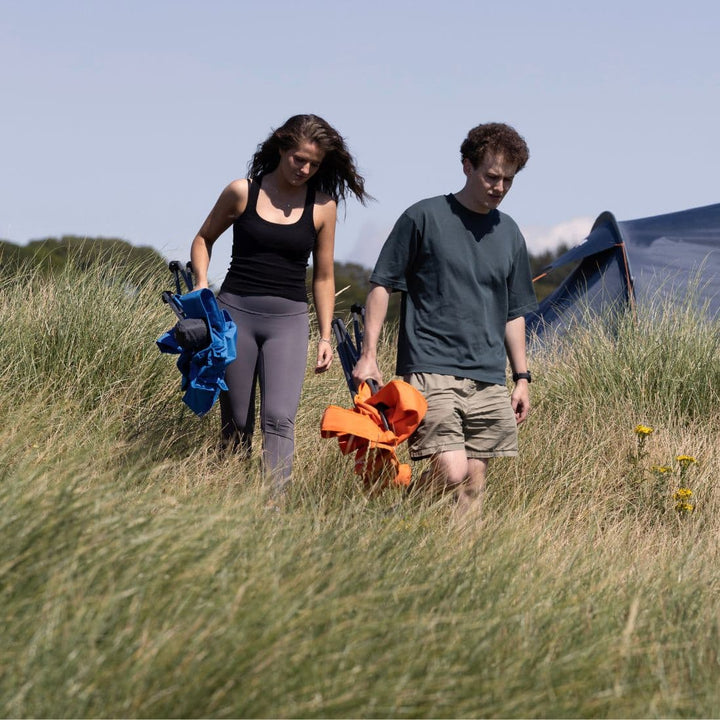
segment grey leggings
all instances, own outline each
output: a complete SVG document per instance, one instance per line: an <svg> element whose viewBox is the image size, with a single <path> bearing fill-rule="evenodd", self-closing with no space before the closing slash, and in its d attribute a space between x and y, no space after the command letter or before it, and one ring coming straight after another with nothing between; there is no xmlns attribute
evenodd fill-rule
<svg viewBox="0 0 720 720"><path fill-rule="evenodd" d="M237 325L237 358L227 368L225 378L229 389L220 395L223 446L248 452L251 448L255 414L255 387L258 379L260 388L260 418L263 437L263 458L265 469L280 487L290 479L294 449L294 421L298 408L306 366L309 332L307 303L270 296L240 296L222 291L217 297L219 306L227 310Z"/></svg>

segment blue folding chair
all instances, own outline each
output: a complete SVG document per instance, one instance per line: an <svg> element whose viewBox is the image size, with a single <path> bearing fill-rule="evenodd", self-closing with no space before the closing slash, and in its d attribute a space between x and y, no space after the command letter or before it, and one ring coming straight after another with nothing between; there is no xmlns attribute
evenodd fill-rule
<svg viewBox="0 0 720 720"><path fill-rule="evenodd" d="M220 309L212 291L206 288L193 291L192 268L190 262L183 268L177 260L169 263L169 269L173 272L177 293L162 292L162 300L169 305L179 320L176 325L155 341L162 353L178 354L177 367L181 374L181 388L184 392L183 401L199 416L205 415L217 400L221 391L228 390L224 379L226 366L235 360L237 331L235 324L226 310ZM185 283L188 292L182 293L181 280Z"/></svg>

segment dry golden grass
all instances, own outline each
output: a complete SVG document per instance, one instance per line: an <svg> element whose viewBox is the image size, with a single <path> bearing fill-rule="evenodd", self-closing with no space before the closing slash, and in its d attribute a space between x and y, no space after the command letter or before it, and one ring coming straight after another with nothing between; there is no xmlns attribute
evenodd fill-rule
<svg viewBox="0 0 720 720"><path fill-rule="evenodd" d="M591 326L562 348L532 355L534 410L521 432L521 456L491 466L483 525L458 531L449 520L451 505L392 489L370 499L352 473L352 461L319 436L320 417L327 404L351 404L339 363L323 376L308 375L297 423L296 477L283 510L267 508L268 493L255 456L248 464L216 454L217 411L200 421L182 406L174 360L157 352L153 342L173 321L158 299L164 277L122 278L140 290L129 292L116 269L100 273L6 279L0 289L0 474L1 520L0 599L3 641L0 647L0 715L16 717L671 717L720 715L719 527L720 333L688 311L662 323L623 324L614 338ZM680 484L677 455L695 457L682 483L692 489L695 513L677 514L672 492ZM381 361L387 377L392 377L392 332L388 333ZM659 490L652 466L673 466ZM654 428L639 452L638 423Z"/></svg>

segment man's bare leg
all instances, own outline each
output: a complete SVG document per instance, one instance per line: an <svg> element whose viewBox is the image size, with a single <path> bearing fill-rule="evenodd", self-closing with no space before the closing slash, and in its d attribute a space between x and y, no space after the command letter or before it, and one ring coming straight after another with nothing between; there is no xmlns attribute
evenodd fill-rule
<svg viewBox="0 0 720 720"><path fill-rule="evenodd" d="M456 489L457 502L455 515L458 520L474 522L480 522L485 494L486 472L489 461L485 459L469 458L468 463L468 473L465 480Z"/></svg>
<svg viewBox="0 0 720 720"><path fill-rule="evenodd" d="M428 486L436 493L451 491L455 494L456 504L455 515L457 519L468 520L472 518L479 520L481 515L484 496L486 472L489 460L485 459L467 458L464 450L454 450L440 453L432 458L430 466L423 474L421 478L421 485Z"/></svg>

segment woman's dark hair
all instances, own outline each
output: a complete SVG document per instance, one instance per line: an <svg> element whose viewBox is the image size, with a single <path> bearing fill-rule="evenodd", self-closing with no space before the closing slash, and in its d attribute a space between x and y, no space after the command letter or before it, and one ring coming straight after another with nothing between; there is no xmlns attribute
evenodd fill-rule
<svg viewBox="0 0 720 720"><path fill-rule="evenodd" d="M468 159L475 169L482 162L487 151L502 154L506 160L517 165L517 171L523 170L529 158L529 149L523 137L519 135L515 129L503 123L487 123L476 126L470 130L467 137L463 142L460 149L462 159Z"/></svg>
<svg viewBox="0 0 720 720"><path fill-rule="evenodd" d="M304 141L316 143L325 154L324 158L316 174L310 180L316 188L330 196L337 203L345 200L349 191L363 204L371 197L364 191L364 179L358 173L353 160L342 136L321 117L310 114L292 116L279 128L274 130L264 142L259 145L248 166L248 176L254 179L273 171L278 165L280 160L280 150L286 151L296 148Z"/></svg>

